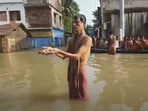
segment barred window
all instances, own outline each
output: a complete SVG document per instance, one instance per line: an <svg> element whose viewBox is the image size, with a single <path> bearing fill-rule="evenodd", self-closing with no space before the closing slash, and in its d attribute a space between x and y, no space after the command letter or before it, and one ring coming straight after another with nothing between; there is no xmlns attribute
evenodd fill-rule
<svg viewBox="0 0 148 111"><path fill-rule="evenodd" d="M20 11L9 11L10 21L15 20L16 21L20 21L21 20Z"/></svg>
<svg viewBox="0 0 148 111"><path fill-rule="evenodd" d="M62 25L62 18L63 17L59 16L60 25Z"/></svg>
<svg viewBox="0 0 148 111"><path fill-rule="evenodd" d="M6 11L1 11L0 14L0 21L7 21L7 18Z"/></svg>
<svg viewBox="0 0 148 111"><path fill-rule="evenodd" d="M57 15L58 14L54 13L54 22L56 25L57 21L57 19L56 21L57 17Z"/></svg>

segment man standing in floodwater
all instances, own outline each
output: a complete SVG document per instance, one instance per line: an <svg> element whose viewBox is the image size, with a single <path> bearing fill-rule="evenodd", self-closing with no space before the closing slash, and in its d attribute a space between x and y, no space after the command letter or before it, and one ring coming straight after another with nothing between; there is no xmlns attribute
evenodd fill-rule
<svg viewBox="0 0 148 111"><path fill-rule="evenodd" d="M116 54L116 47L117 49L116 44L116 36L112 34L109 36L108 45L108 53L114 55Z"/></svg>
<svg viewBox="0 0 148 111"><path fill-rule="evenodd" d="M93 38L93 47L99 48L98 47L98 43L97 45L98 40L97 42L98 38L100 41L100 26L98 27L96 27L94 31Z"/></svg>
<svg viewBox="0 0 148 111"><path fill-rule="evenodd" d="M92 38L87 35L86 34L84 29L85 29L86 22L86 18L85 16L80 14L81 15L74 16L73 25L74 36L69 38L69 39L66 46L66 50L64 51L57 48L45 47L45 53L43 54L54 54L59 57L63 59L68 58L69 58L68 73L68 80L69 94L69 98L72 99L84 99L84 100L88 98L88 81L87 70L86 65L90 54L92 43Z"/></svg>

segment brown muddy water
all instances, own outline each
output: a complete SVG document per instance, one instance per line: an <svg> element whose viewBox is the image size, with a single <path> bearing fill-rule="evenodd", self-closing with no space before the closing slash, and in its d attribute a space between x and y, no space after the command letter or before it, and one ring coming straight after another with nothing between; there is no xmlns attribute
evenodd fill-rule
<svg viewBox="0 0 148 111"><path fill-rule="evenodd" d="M83 101L69 100L68 96L67 77L67 66L68 60L62 60L53 55L47 56L38 55L36 51L26 51L24 52L18 52L6 54L0 54L0 111L148 111L148 90L147 86L148 82L148 54L118 54L114 56L106 54L91 54L87 65L88 69L89 85L89 101Z"/></svg>

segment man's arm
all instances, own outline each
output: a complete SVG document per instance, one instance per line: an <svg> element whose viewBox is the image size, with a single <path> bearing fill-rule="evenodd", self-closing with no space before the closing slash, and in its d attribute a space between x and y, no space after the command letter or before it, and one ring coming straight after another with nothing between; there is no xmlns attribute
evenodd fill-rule
<svg viewBox="0 0 148 111"><path fill-rule="evenodd" d="M66 47L65 48L65 52L69 51L68 50L71 39L71 37L69 37L67 41ZM65 56L64 55L59 53L55 53L56 56L62 59L65 59L67 57Z"/></svg>
<svg viewBox="0 0 148 111"><path fill-rule="evenodd" d="M85 51L86 53L89 49L90 50L92 43L92 41L90 37L88 37L84 40L83 44L80 48L76 54L69 53L56 48L52 49L57 53L63 55L65 57L73 59L78 59L76 60L80 59L83 54L85 54Z"/></svg>

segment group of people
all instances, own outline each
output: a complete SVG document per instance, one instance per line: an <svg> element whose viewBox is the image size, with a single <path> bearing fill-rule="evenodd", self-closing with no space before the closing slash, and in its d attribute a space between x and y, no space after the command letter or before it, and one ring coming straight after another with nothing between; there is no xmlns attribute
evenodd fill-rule
<svg viewBox="0 0 148 111"><path fill-rule="evenodd" d="M110 34L108 38L102 38L98 35L100 34L98 32L96 35L94 30L93 41L93 47L92 45L93 48L108 49L108 53L111 54L116 54L116 49L119 48L119 43L118 36L113 35L115 34Z"/></svg>
<svg viewBox="0 0 148 111"><path fill-rule="evenodd" d="M100 35L100 26L98 27L96 27L94 31L94 33L92 37L93 43L92 47L95 48L108 49L108 53L111 54L116 54L116 49L119 48L119 43L118 36L113 35L115 34L110 34L109 37L105 38L101 38Z"/></svg>
<svg viewBox="0 0 148 111"><path fill-rule="evenodd" d="M121 48L121 50L137 51L144 49L148 49L148 39L147 39L143 36L138 36L134 38L135 37L128 37L126 36L122 39L124 40L119 40L118 36L112 35L114 34L109 35L109 37L105 38L100 38L98 35L94 34L93 38L94 42L93 43L93 47L103 49L108 49L108 53L111 54L116 54L116 50L117 48Z"/></svg>
<svg viewBox="0 0 148 111"><path fill-rule="evenodd" d="M139 50L148 49L148 39L147 39L143 36L139 36L135 37L135 38L131 36L132 37L129 37L125 36L123 40L124 41L121 41L120 45L121 43L121 49L126 50L139 51Z"/></svg>

